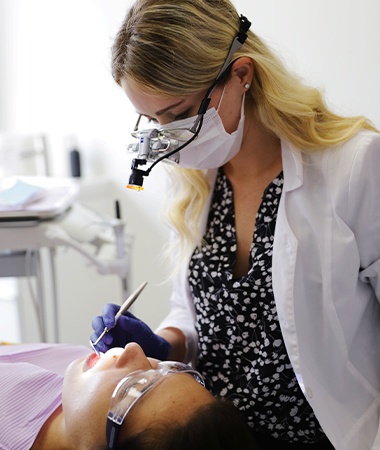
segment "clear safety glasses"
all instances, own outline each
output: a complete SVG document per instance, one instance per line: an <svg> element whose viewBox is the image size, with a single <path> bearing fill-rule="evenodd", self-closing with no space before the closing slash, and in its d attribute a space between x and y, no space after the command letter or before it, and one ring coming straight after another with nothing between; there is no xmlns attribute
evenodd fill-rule
<svg viewBox="0 0 380 450"><path fill-rule="evenodd" d="M203 377L191 367L185 364L178 362L167 361L158 363L158 368L146 371L137 371L130 374L121 380L116 387L112 395L107 420L106 433L108 448L112 450L115 448L117 437L121 427L128 413L136 402L147 392L159 383L167 375L171 373L187 373L193 376L197 382L204 386L205 385Z"/></svg>

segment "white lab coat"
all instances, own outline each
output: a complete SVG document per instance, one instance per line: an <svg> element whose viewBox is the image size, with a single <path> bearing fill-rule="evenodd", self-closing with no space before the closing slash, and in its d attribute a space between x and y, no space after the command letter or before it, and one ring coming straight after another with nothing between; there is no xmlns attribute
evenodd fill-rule
<svg viewBox="0 0 380 450"><path fill-rule="evenodd" d="M380 407L380 144L380 135L364 130L347 142L335 148L304 155L286 142L282 142L284 185L278 212L273 251L273 286L279 320L289 356L301 386L327 436L337 450L371 450L379 425ZM159 327L179 327L187 338L187 360L194 360L197 350L197 334L194 327L195 313L187 279L187 267L185 267L175 283L171 300L172 310ZM205 227L209 204L205 208L202 226ZM209 174L215 179L215 171Z"/></svg>

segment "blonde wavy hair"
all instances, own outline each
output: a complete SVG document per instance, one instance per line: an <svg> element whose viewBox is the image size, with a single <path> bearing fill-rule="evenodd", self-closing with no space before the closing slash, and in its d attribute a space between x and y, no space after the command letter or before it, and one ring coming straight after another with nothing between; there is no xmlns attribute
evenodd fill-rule
<svg viewBox="0 0 380 450"><path fill-rule="evenodd" d="M223 64L231 44L239 29L239 15L230 0L137 0L129 11L115 39L112 51L112 71L115 81L120 84L121 80L129 80L151 94L175 97L187 95L207 89L215 79ZM254 77L247 100L253 109L255 118L274 135L293 144L303 152L310 152L333 146L346 141L362 129L377 130L365 117L343 117L333 113L327 106L320 91L304 84L302 80L287 69L280 59L251 29L246 42L234 55L234 60L245 55L254 61ZM172 193L167 210L168 221L177 233L179 240L176 244L180 257L188 255L188 251L201 242L199 219L210 189L206 175L203 171L177 168L169 170L172 187L168 190Z"/></svg>

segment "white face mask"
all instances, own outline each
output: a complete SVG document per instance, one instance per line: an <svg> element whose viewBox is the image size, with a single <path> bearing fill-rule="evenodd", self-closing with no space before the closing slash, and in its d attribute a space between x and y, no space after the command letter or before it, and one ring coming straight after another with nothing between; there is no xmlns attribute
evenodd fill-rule
<svg viewBox="0 0 380 450"><path fill-rule="evenodd" d="M214 107L207 110L203 118L203 123L199 134L195 140L179 152L179 158L178 165L185 168L202 169L201 170L218 168L230 161L239 152L243 138L244 122L244 100L245 96L243 96L239 123L237 128L234 132L230 134L225 131L222 121L217 111ZM168 129L176 129L191 128L196 120L197 116L177 121L159 127L163 130Z"/></svg>

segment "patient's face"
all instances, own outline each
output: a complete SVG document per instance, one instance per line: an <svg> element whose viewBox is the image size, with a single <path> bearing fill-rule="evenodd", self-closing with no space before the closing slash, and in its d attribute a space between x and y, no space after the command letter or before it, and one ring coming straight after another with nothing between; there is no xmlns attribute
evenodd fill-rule
<svg viewBox="0 0 380 450"><path fill-rule="evenodd" d="M128 344L125 349L119 348L112 349L100 357L95 354L91 354L87 357L74 361L67 370L63 388L63 409L66 427L66 433L74 447L81 443L80 449L106 443L105 431L106 427L106 420L112 394L118 382L128 374L137 370L147 370L157 368L158 360L147 358L140 347L136 344ZM131 411L126 418L119 437L121 439L150 427L160 418L173 421L185 421L199 406L213 401L213 396L191 376L187 374L168 374L158 385L136 402Z"/></svg>

